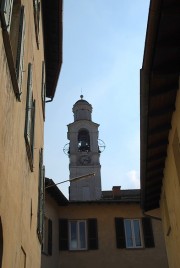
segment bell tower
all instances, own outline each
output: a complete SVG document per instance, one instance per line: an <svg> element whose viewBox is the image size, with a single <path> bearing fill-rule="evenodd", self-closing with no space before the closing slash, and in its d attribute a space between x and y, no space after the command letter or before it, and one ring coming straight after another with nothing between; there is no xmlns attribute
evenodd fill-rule
<svg viewBox="0 0 180 268"><path fill-rule="evenodd" d="M70 141L68 147L67 152L69 156L69 161L70 179L80 176L92 173L96 173L94 177L88 177L81 180L70 183L70 200L97 200L101 198L101 175L100 168L101 170L100 159L100 155L102 146L99 146L98 141L98 130L99 124L93 122L91 118L92 106L87 101L83 99L83 95L80 96L81 99L76 102L73 107L74 118L74 122L68 125L68 132L67 136Z"/></svg>

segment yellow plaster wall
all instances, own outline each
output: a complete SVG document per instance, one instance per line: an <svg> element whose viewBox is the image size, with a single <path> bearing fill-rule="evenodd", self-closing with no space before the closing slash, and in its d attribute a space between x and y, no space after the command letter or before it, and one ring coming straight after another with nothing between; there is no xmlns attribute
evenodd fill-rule
<svg viewBox="0 0 180 268"><path fill-rule="evenodd" d="M62 268L75 268L73 267L84 268L100 267L104 268L115 267L129 268L133 267L160 268L168 268L162 229L161 222L153 219L153 228L155 243L155 248L144 249L146 248L138 249L116 249L115 217L134 218L143 218L139 204L86 204L72 205L61 207L59 207L59 217L55 212L54 204L49 198L46 203L46 214L50 216L57 227L57 225L59 218L74 219L80 219L97 218L98 226L98 234L99 248L98 250L76 251L59 251L53 252L53 256L43 256L44 260L42 268L47 268L53 258L59 258L59 264L57 261L53 268L61 267ZM57 244L57 239L59 236L59 228L53 227L53 239L55 239L55 244Z"/></svg>
<svg viewBox="0 0 180 268"><path fill-rule="evenodd" d="M169 135L169 144L167 152L167 157L165 165L161 199L160 203L162 215L163 223L164 234L166 243L168 259L170 268L180 268L180 256L179 252L180 244L180 178L177 167L175 163L175 156L173 150L173 141L176 130L178 134L179 144L176 145L179 146L179 153L180 151L180 88L177 93L176 105L176 109L173 115L171 124L172 128ZM180 166L180 154L176 160Z"/></svg>
<svg viewBox="0 0 180 268"><path fill-rule="evenodd" d="M59 266L59 224L58 218L59 220L59 214L58 212L59 208L56 202L46 194L45 199L45 215L47 218L52 220L52 256L49 256L43 253L42 254L41 268L47 268L49 267L54 268L58 268L62 266Z"/></svg>
<svg viewBox="0 0 180 268"><path fill-rule="evenodd" d="M42 16L40 19L40 47L38 51L35 37L33 7L33 1L24 1L21 2L25 7L25 37L23 82L22 89L21 102L18 102L14 94L2 36L2 28L0 28L0 119L0 214L2 222L3 234L3 257L2 268L25 268L21 265L25 259L26 267L40 268L40 262L41 246L37 237L37 215L38 193L39 165L39 150L43 145L43 119L41 99L41 79L43 55L42 22ZM28 64L30 61L33 65L33 95L36 100L35 146L34 153L34 172L30 171L24 136L26 103ZM32 204L32 220L31 217L31 202Z"/></svg>

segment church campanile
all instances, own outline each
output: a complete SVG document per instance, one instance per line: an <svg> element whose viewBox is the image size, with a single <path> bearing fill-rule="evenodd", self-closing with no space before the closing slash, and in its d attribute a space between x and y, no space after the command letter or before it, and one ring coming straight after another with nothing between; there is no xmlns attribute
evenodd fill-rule
<svg viewBox="0 0 180 268"><path fill-rule="evenodd" d="M85 178L81 180L70 183L70 200L77 200L81 201L90 200L97 200L101 198L101 171L100 159L101 147L98 143L98 130L99 124L93 122L91 118L92 110L92 106L85 100L84 100L82 94L80 97L81 99L76 102L73 107L74 118L74 122L68 125L68 133L69 145L68 149L69 161L70 179L80 176L92 173L95 173L95 176Z"/></svg>

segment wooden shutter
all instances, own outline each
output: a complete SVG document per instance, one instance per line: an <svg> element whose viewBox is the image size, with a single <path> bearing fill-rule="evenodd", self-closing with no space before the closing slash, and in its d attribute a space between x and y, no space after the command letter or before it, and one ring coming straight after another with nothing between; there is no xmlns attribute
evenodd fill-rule
<svg viewBox="0 0 180 268"><path fill-rule="evenodd" d="M59 222L59 250L68 250L68 220L66 219L60 219Z"/></svg>
<svg viewBox="0 0 180 268"><path fill-rule="evenodd" d="M115 222L116 238L116 242L117 248L124 248L126 247L125 236L124 223L124 219L122 218L115 218Z"/></svg>
<svg viewBox="0 0 180 268"><path fill-rule="evenodd" d="M45 80L46 76L45 71L45 63L43 60L42 65L42 85L41 92L42 104L43 116L45 120L45 108L46 92L46 85Z"/></svg>
<svg viewBox="0 0 180 268"><path fill-rule="evenodd" d="M16 64L16 74L18 82L19 87L19 91L21 92L21 88L22 80L23 71L24 53L24 45L25 27L25 21L24 10L24 6L21 7L20 18L19 26L18 41L17 49Z"/></svg>
<svg viewBox="0 0 180 268"><path fill-rule="evenodd" d="M43 236L43 230L44 212L44 185L45 171L45 167L43 165L43 149L41 149L39 155L39 190L38 207L38 214L37 231L39 240L42 244Z"/></svg>
<svg viewBox="0 0 180 268"><path fill-rule="evenodd" d="M31 121L32 117L31 119L32 107L33 109L32 104L32 65L30 62L28 65L28 70L27 87L27 93L26 110L26 119L25 136L26 138L28 143L30 144L31 142L31 129L32 123Z"/></svg>
<svg viewBox="0 0 180 268"><path fill-rule="evenodd" d="M150 248L154 247L155 246L154 241L153 232L151 219L147 217L143 217L145 218L142 218L142 223L143 229L144 239L145 247Z"/></svg>
<svg viewBox="0 0 180 268"><path fill-rule="evenodd" d="M88 219L88 248L92 250L94 250L98 249L98 232L97 223L97 219Z"/></svg>
<svg viewBox="0 0 180 268"><path fill-rule="evenodd" d="M50 219L48 219L48 255L52 255L52 220Z"/></svg>
<svg viewBox="0 0 180 268"><path fill-rule="evenodd" d="M34 148L35 132L35 120L36 116L35 118L36 114L36 102L34 99L33 103L32 112L32 121L31 136L31 148L32 162L34 158Z"/></svg>
<svg viewBox="0 0 180 268"><path fill-rule="evenodd" d="M1 8L0 6L1 17L2 21L3 29L5 29L9 31L10 29L11 17L13 5L13 0L1 0Z"/></svg>

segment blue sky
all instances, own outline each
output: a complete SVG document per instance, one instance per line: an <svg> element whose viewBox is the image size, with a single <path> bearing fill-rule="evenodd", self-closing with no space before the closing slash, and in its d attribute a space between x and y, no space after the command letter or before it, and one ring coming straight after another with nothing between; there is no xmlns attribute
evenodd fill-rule
<svg viewBox="0 0 180 268"><path fill-rule="evenodd" d="M100 124L99 131L99 138L105 142L106 148L102 154L100 159L101 165L102 190L111 190L113 185L119 185L124 189L139 188L140 143L139 117L140 117L139 105L140 95L139 97L140 84L139 73L142 63L149 5L149 0L64 0L63 15L63 62L58 84L54 100L46 105L45 140L45 154L46 176L58 182L69 178L69 159L63 152L64 145L68 142L67 137L67 125L73 121L72 106L78 100L82 90L84 97L93 107L92 120ZM68 189L69 183L60 185L61 190L68 198Z"/></svg>

